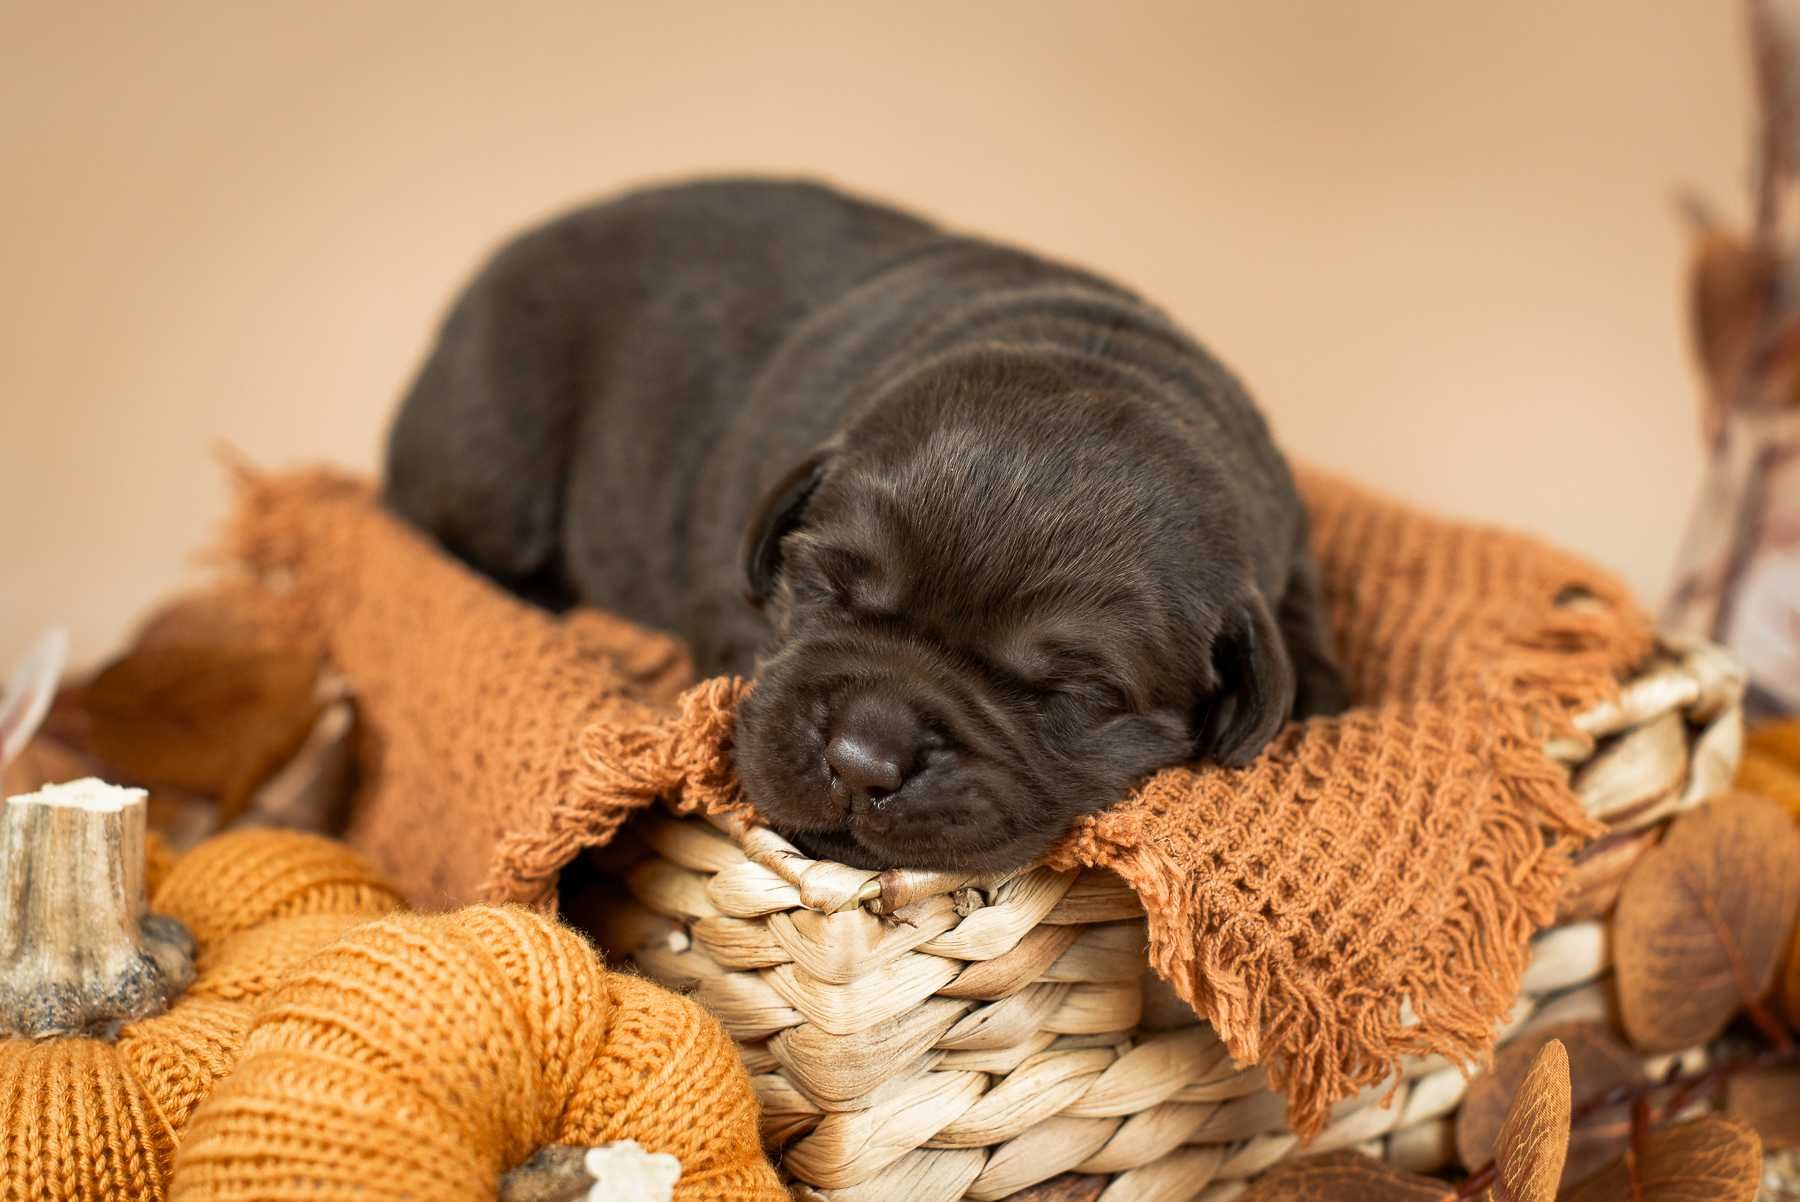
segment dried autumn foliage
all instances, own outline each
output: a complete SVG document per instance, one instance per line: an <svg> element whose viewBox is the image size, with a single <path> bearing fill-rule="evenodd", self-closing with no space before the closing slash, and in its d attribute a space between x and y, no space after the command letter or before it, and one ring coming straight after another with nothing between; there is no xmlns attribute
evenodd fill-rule
<svg viewBox="0 0 1800 1202"><path fill-rule="evenodd" d="M1768 322L1784 322L1784 315L1770 315L1782 269L1781 257L1768 245L1736 236L1715 227L1702 227L1696 233L1691 252L1689 305L1692 339L1708 383L1703 411L1703 433L1710 443L1725 420L1723 408L1727 401L1753 389L1754 405L1779 405L1793 397L1792 376L1785 373L1773 379L1759 377L1759 341Z"/></svg>
<svg viewBox="0 0 1800 1202"><path fill-rule="evenodd" d="M1581 1099L1596 1098L1618 1087L1636 1085L1644 1081L1642 1061L1614 1037L1609 1026L1600 1022L1554 1024L1513 1041L1498 1051L1492 1069L1473 1082L1457 1114L1455 1131L1458 1156L1471 1169L1497 1155L1509 1113L1524 1093L1530 1070L1553 1043L1563 1049L1572 1097ZM1629 1109L1624 1104L1591 1113L1570 1133L1566 1111L1561 1119L1567 1143L1559 1180L1566 1186L1580 1182L1614 1159L1623 1150L1629 1135Z"/></svg>
<svg viewBox="0 0 1800 1202"><path fill-rule="evenodd" d="M318 655L215 642L162 642L134 647L78 690L76 700L84 720L86 750L109 768L114 779L155 789L175 790L218 800L222 823L242 812L256 788L297 751L322 709L314 692L321 664Z"/></svg>
<svg viewBox="0 0 1800 1202"><path fill-rule="evenodd" d="M1531 1063L1502 1124L1493 1149L1497 1181L1487 1197L1497 1202L1555 1202L1570 1144L1571 1095L1570 1062L1563 1044L1553 1039L1544 1044Z"/></svg>
<svg viewBox="0 0 1800 1202"><path fill-rule="evenodd" d="M129 642L135 648L172 645L221 644L243 648L275 649L282 646L284 638L278 627L264 620L269 602L267 592L252 579L245 577L228 577L212 586L180 595L151 610L141 621Z"/></svg>
<svg viewBox="0 0 1800 1202"><path fill-rule="evenodd" d="M1780 806L1758 795L1735 793L1676 819L1662 845L1646 853L1625 881L1614 916L1613 937L1621 1020L1632 1043L1648 1051L1677 1051L1715 1038L1739 1011L1769 994L1800 908L1800 831Z"/></svg>
<svg viewBox="0 0 1800 1202"><path fill-rule="evenodd" d="M1790 942L1787 957L1787 968L1782 988L1782 999L1785 1016L1790 1025L1800 1028L1800 927L1798 925Z"/></svg>
<svg viewBox="0 0 1800 1202"><path fill-rule="evenodd" d="M1800 719L1783 719L1763 723L1747 732L1742 760L1736 779L1737 788L1766 796L1782 805L1796 820L1800 822ZM1786 969L1780 991L1782 1007L1790 1025L1800 1026L1800 924L1796 924L1786 956Z"/></svg>
<svg viewBox="0 0 1800 1202"><path fill-rule="evenodd" d="M1238 1197L1237 1202L1453 1202L1457 1192L1445 1182L1404 1174L1377 1160L1352 1152L1337 1152L1294 1161L1275 1170Z"/></svg>
<svg viewBox="0 0 1800 1202"><path fill-rule="evenodd" d="M1727 1089L1727 1107L1731 1114L1755 1129L1767 1149L1776 1150L1800 1147L1800 1068L1791 1065L1739 1074L1732 1079Z"/></svg>
<svg viewBox="0 0 1800 1202"><path fill-rule="evenodd" d="M1720 1116L1710 1115L1648 1133L1640 1157L1628 1154L1568 1194L1563 1202L1753 1202L1761 1184L1762 1148L1756 1133L1742 1124Z"/></svg>
<svg viewBox="0 0 1800 1202"><path fill-rule="evenodd" d="M1761 724L1748 732L1736 782L1740 789L1770 797L1783 805L1796 820L1800 820L1800 719L1784 719Z"/></svg>
<svg viewBox="0 0 1800 1202"><path fill-rule="evenodd" d="M1749 712L1800 713L1800 628L1792 620L1792 598L1800 584L1800 294L1793 285L1800 262L1800 143L1800 9L1790 2L1748 0L1757 110L1752 223L1741 234L1724 228L1697 200L1688 205L1694 228L1688 295L1693 346L1706 379L1701 424L1707 454L1705 477L1680 548L1673 590L1663 617L1669 631L1721 642L1749 666Z"/></svg>

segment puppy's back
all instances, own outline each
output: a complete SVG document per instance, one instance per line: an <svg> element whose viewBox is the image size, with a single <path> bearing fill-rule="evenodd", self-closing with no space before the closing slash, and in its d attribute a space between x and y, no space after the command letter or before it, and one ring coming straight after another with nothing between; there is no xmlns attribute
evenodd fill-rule
<svg viewBox="0 0 1800 1202"><path fill-rule="evenodd" d="M694 431L719 428L723 410L741 403L757 370L798 321L938 232L922 220L803 181L720 179L642 190L559 216L512 239L492 255L450 309L390 431L386 468L387 501L399 514L438 537L448 549L510 587L552 598L566 591L569 576L604 581L607 594L582 598L651 624L668 625L679 603L675 557L686 533L689 485L709 444ZM604 555L604 571L584 572L563 555Z"/></svg>

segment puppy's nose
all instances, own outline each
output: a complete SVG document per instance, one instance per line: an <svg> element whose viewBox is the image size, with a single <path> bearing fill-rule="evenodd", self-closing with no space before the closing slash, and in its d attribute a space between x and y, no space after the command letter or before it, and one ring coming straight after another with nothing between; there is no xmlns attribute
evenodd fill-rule
<svg viewBox="0 0 1800 1202"><path fill-rule="evenodd" d="M916 760L920 728L917 719L906 706L872 696L858 697L834 716L824 756L833 776L851 796L866 800L877 799L902 787Z"/></svg>

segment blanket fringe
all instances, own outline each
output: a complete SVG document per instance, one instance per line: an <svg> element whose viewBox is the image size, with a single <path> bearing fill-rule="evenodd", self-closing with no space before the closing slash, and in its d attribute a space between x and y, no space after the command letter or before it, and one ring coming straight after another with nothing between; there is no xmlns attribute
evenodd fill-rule
<svg viewBox="0 0 1800 1202"><path fill-rule="evenodd" d="M1234 883L1194 879L1192 866L1168 859L1157 846L1130 847L1089 835L1073 859L1119 872L1146 901L1152 965L1215 1029L1236 1060L1264 1065L1271 1084L1289 1096L1289 1125L1307 1141L1323 1130L1336 1103L1370 1087L1396 1082L1403 1057L1436 1054L1469 1070L1490 1058L1497 1027L1515 1002L1533 934L1551 923L1573 852L1605 828L1582 810L1564 770L1547 756L1545 742L1572 733L1575 714L1616 694L1619 676L1649 657L1653 643L1647 624L1620 620L1631 604L1611 581L1586 577L1543 580L1539 614L1471 655L1478 678L1460 686L1481 705L1461 728L1490 731L1487 820L1442 922L1421 941L1391 993L1327 991L1271 925L1245 921ZM1576 611L1557 603L1573 592L1592 599Z"/></svg>

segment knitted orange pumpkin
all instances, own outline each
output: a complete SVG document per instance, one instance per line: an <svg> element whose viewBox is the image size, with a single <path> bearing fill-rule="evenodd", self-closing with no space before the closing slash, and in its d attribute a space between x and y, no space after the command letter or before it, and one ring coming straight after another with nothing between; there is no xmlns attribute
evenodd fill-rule
<svg viewBox="0 0 1800 1202"><path fill-rule="evenodd" d="M178 1159L171 1202L461 1202L589 1196L583 1162L601 1174L594 1197L634 1202L660 1197L682 1202L787 1202L789 1196L760 1150L752 1085L728 1035L697 1004L632 975L607 972L580 937L554 921L520 908L479 906L443 916L396 915L363 925L295 968L263 999L237 1068L194 1116ZM560 1167L577 1169L574 1179L550 1180ZM604 1153L584 1158L579 1150L603 1145Z"/></svg>
<svg viewBox="0 0 1800 1202"><path fill-rule="evenodd" d="M349 850L314 836L263 830L228 834L202 844L169 867L154 845L146 849L143 793L84 780L9 799L0 815L0 1202L159 1202L166 1197L175 1148L192 1113L236 1062L250 1024L251 1002L270 989L281 972L358 922L396 910L401 902Z"/></svg>

